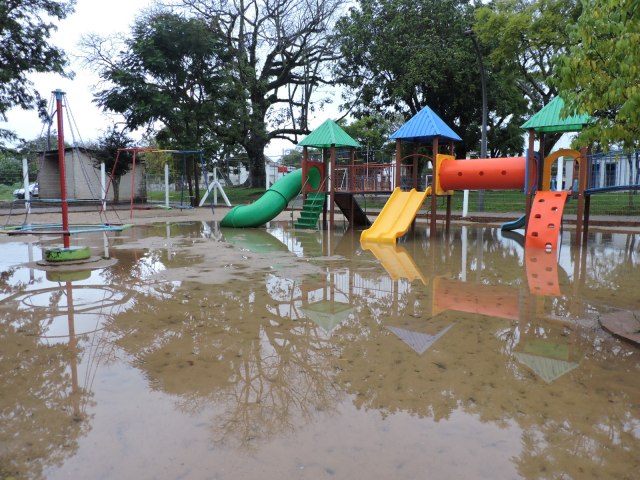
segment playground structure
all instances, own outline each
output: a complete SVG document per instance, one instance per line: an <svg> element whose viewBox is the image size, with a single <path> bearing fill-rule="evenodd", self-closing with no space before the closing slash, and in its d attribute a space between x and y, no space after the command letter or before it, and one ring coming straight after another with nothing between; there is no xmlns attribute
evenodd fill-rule
<svg viewBox="0 0 640 480"><path fill-rule="evenodd" d="M454 143L461 139L427 106L390 137L396 140L396 160L393 164L336 166L335 161L335 150L345 144L312 145L330 151L322 156L331 160L325 171L334 172L329 185L336 196L344 192L352 196L356 193L393 193L371 227L362 233L362 241L394 242L406 232L427 197L431 199L429 212L430 232L433 237L437 231L437 197L446 197L445 227L448 231L451 218L451 197L455 190L521 190L526 197L526 208L522 217L502 226L504 230L522 228L526 230L526 247L553 251L557 248L565 203L571 198L576 200L575 242L586 243L588 233L590 201L592 195L608 191L640 189L640 162L629 160L624 172L627 183L612 182L610 173L606 178L610 185L602 186L605 167L610 166L591 154L589 149L562 149L545 156L544 135L549 132L571 132L580 130L590 119L587 115L561 117L563 105L559 96L520 127L528 132L528 147L525 156L518 157L456 160L453 155ZM561 173L568 158L573 164L566 167L572 177L563 190L561 182L552 181L552 170L557 161ZM431 183L429 187L420 185L418 163L421 156L431 164ZM351 225L358 226L349 210L342 209ZM333 213L335 202L331 199L329 225L333 224ZM537 138L541 146L537 153L534 146ZM431 155L416 152L420 151L431 150ZM304 147L303 160L307 157L305 144L301 143ZM414 152L403 156L408 149ZM412 145L408 148L403 142L408 142ZM392 183L384 182L391 177Z"/></svg>
<svg viewBox="0 0 640 480"><path fill-rule="evenodd" d="M524 156L501 158L469 159L459 160L454 157L454 143L462 139L428 107L424 108L390 137L396 140L395 163L356 163L354 149L360 145L329 119L298 144L303 147L302 176L296 183L304 200L301 216L295 228L316 228L320 215L323 228L334 228L336 207L340 209L351 227L366 227L362 234L362 241L394 242L407 232L428 197L430 235L437 235L438 198L446 198L445 227L448 232L451 219L451 197L456 190L520 190L525 195L526 207L521 217L503 225L503 231L524 228L526 232L525 247L553 251L557 249L561 230L565 203L570 199L576 200L575 229L575 242L586 243L589 224L590 196L607 191L640 189L640 162L631 160L623 175L630 179L628 185L612 184L611 165L595 158L586 147L580 150L562 149L547 155L544 151L544 135L549 132L560 133L578 131L591 120L586 115L562 117L563 102L558 96L520 128L528 132L528 147ZM372 224L354 196L380 193L391 196ZM315 165L322 172L320 188L306 184L307 171ZM560 179L566 162L569 181L563 186L563 182L552 179L552 172L557 161ZM309 148L321 150L321 161L310 161ZM425 161L431 165L426 183L420 168ZM269 220L282 210L271 208L272 212L264 219ZM537 139L542 147L536 152L534 147ZM604 178L609 185L602 186ZM250 226L264 225L258 222Z"/></svg>
<svg viewBox="0 0 640 480"><path fill-rule="evenodd" d="M552 251L557 247L564 205L569 195L578 197L577 231L580 236L588 221L588 205L585 201L587 182L586 151L562 150L545 158L543 152L536 153L533 148L536 132L573 130L587 122L588 118L561 120L557 114L550 120L545 112L542 123L534 117L522 127L530 130L529 149L526 156L521 157L456 160L454 156L454 142L461 141L460 137L427 106L391 136L396 142L396 163L382 164L355 164L355 148L360 145L332 121L327 120L299 144L303 149L301 176L291 177L283 203L279 196L273 204L264 199L264 206L244 207L252 219L248 222L232 220L241 210L233 209L223 221L221 226L260 226L276 216L298 192L304 196L303 212L296 228L314 228L322 212L322 225L334 228L336 206L340 208L351 226L368 228L370 222L353 195L367 193L391 193L389 199L370 228L363 231L361 239L368 242L394 242L406 233L426 199L430 197L430 233L435 236L437 229L437 197L446 197L445 225L448 231L451 218L451 197L455 190L522 190L527 199L527 207L523 217L507 228L526 228L526 247ZM560 192L551 190L551 171L553 163L560 157L572 157L575 161L574 169L580 173L572 189ZM421 157L431 164L431 186L420 186L419 161ZM350 149L349 165L337 165L337 150ZM308 172L317 168L322 176L320 185L307 183ZM309 161L309 147L322 150L322 163ZM431 150L431 155L417 152ZM324 198L328 192L329 198L328 205ZM402 156L408 149L410 154Z"/></svg>

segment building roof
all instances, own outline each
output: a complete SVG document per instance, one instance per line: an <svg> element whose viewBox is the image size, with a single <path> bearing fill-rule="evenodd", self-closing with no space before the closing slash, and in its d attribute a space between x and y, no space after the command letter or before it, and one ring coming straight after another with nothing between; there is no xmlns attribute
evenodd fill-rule
<svg viewBox="0 0 640 480"><path fill-rule="evenodd" d="M417 142L430 142L436 137L447 140L458 141L462 140L436 113L427 106L425 106L414 116L390 137L392 139L402 139Z"/></svg>
<svg viewBox="0 0 640 480"><path fill-rule="evenodd" d="M593 121L590 116L586 114L580 115L573 115L563 118L561 114L565 102L561 98L557 96L520 127L521 129L528 130L532 129L536 132L540 133L553 132L573 132L582 130L583 126Z"/></svg>
<svg viewBox="0 0 640 480"><path fill-rule="evenodd" d="M298 144L298 146L304 146L320 148L328 148L332 146L339 147L360 147L359 143L351 137L339 126L332 119L328 119Z"/></svg>

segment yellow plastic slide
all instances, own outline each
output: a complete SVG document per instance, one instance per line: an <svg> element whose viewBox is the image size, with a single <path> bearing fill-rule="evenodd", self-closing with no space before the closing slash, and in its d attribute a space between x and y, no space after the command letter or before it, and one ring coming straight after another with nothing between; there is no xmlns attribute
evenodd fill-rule
<svg viewBox="0 0 640 480"><path fill-rule="evenodd" d="M419 192L414 189L408 192L401 191L397 186L373 224L369 229L363 231L361 235L361 241L376 242L394 242L406 233L426 197L431 194L431 186L424 192Z"/></svg>

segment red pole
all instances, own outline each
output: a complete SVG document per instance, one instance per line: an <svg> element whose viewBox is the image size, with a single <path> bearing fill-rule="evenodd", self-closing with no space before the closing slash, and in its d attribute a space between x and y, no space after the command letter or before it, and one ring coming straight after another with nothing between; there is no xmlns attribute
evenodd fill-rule
<svg viewBox="0 0 640 480"><path fill-rule="evenodd" d="M133 150L132 176L131 185L130 206L130 217L132 220L133 216L133 209L135 186L135 176L136 158L136 154L137 150Z"/></svg>
<svg viewBox="0 0 640 480"><path fill-rule="evenodd" d="M65 249L70 247L70 237L68 219L68 207L66 195L65 153L63 126L62 103L64 92L58 89L52 92L56 97L56 110L57 118L58 140L59 163L61 194L62 216L63 241Z"/></svg>

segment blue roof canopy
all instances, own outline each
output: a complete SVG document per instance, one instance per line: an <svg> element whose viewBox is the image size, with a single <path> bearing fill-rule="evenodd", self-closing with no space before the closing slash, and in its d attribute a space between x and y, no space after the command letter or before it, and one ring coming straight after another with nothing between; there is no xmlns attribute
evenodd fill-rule
<svg viewBox="0 0 640 480"><path fill-rule="evenodd" d="M427 106L421 110L391 136L390 139L402 139L417 142L427 142L431 141L436 137L443 139L455 141L461 141L462 139L436 114Z"/></svg>

